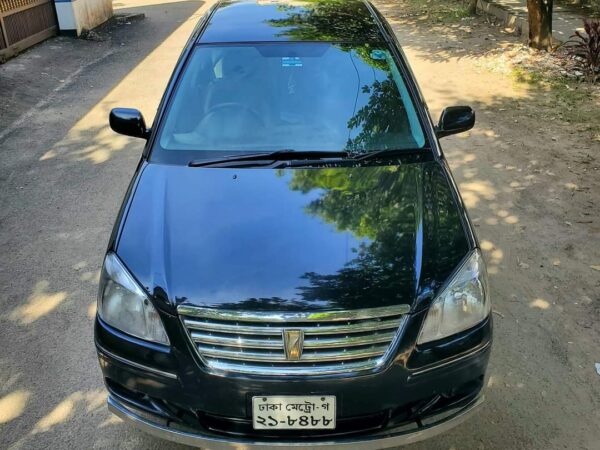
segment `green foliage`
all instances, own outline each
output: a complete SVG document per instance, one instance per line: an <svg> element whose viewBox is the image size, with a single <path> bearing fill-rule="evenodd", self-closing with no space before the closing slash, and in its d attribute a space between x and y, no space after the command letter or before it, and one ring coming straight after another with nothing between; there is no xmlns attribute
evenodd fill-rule
<svg viewBox="0 0 600 450"><path fill-rule="evenodd" d="M581 62L582 69L587 73L588 77L591 81L595 81L600 78L600 20L584 19L584 33L577 31L572 35L570 40L566 42L567 48L571 56Z"/></svg>
<svg viewBox="0 0 600 450"><path fill-rule="evenodd" d="M454 267L466 251L466 242L460 219L446 181L437 163L426 163L357 168L346 170L342 168L321 168L317 170L294 170L289 183L290 189L319 195L306 205L306 212L336 227L337 231L352 233L360 242L344 267L332 274L305 273L302 277L308 283L297 288L304 300L327 301L338 307L355 308L363 307L367 292L371 306L377 306L377 302L385 303L393 296L413 296L417 276L414 256L420 244L424 246L422 281L426 281L432 273L437 273L437 266Z"/></svg>
<svg viewBox="0 0 600 450"><path fill-rule="evenodd" d="M369 16L365 16L362 4L353 2L349 3L342 0L305 0L300 7L282 5L277 8L287 11L287 18L270 20L269 25L283 29L279 35L298 41L321 41L342 42L344 37L351 36L363 37L370 36L377 39L376 28L373 21ZM373 59L370 55L372 50L377 48L366 42L362 45L352 45L338 44L343 51L353 51L366 63L379 70L388 71L388 65L386 61Z"/></svg>
<svg viewBox="0 0 600 450"><path fill-rule="evenodd" d="M593 94L594 87L590 84L562 78L554 78L535 71L522 68L512 69L512 76L515 81L526 84L533 90L538 91L539 95L534 96L530 101L538 105L540 109L552 111L560 119L570 124L584 126L586 130L591 132L594 140L600 140L600 107L598 107L598 100L594 101Z"/></svg>
<svg viewBox="0 0 600 450"><path fill-rule="evenodd" d="M348 129L361 129L360 133L354 138L348 140L347 149L357 151L372 149L383 149L388 147L387 143L390 135L398 134L410 134L410 128L404 108L398 107L403 104L393 78L389 74L387 79L383 81L376 81L370 86L363 86L362 91L371 94L367 105L358 110L348 122Z"/></svg>
<svg viewBox="0 0 600 450"><path fill-rule="evenodd" d="M520 83L523 83L531 85L538 85L547 79L540 73L535 71L525 69L521 67L516 67L511 70L511 75L514 80Z"/></svg>
<svg viewBox="0 0 600 450"><path fill-rule="evenodd" d="M321 195L306 206L307 213L316 216L333 225L340 231L347 231L364 241L356 248L352 249L354 256L344 268L333 274L306 273L303 277L309 283L298 288L303 298L308 300L337 299L343 302L345 307L361 307L360 302L364 301L363 290L369 289L371 298L380 299L384 304L392 293L396 294L411 288L412 250L414 244L416 216L414 201L423 169L418 165L401 169L395 166L372 167L352 170L352 177L347 170L333 168L327 169L295 171L289 188L304 192L317 191Z"/></svg>
<svg viewBox="0 0 600 450"><path fill-rule="evenodd" d="M281 34L294 40L313 41L340 41L340 36L371 36L376 37L374 22L369 16L364 14L364 5L358 2L346 2L342 0L304 0L301 7L289 6L279 8L286 9L287 15L284 19L269 20L269 25L282 28Z"/></svg>
<svg viewBox="0 0 600 450"><path fill-rule="evenodd" d="M384 59L376 59L371 56L372 51L378 49L367 43L360 45L336 44L344 51L350 52L375 69L388 73L388 79L382 82L376 81L370 86L362 86L363 93L371 93L368 104L355 113L348 123L348 128L361 130L357 136L348 140L347 150L358 151L387 148L385 139L394 133L407 133L410 128L404 110L398 106L403 104L397 88L389 72L389 63ZM339 0L305 0L301 7L291 6L278 6L287 13L285 18L269 20L269 25L282 28L281 34L293 40L310 41L340 41L340 36L369 36L378 37L372 18L364 13L364 4Z"/></svg>
<svg viewBox="0 0 600 450"><path fill-rule="evenodd" d="M296 171L290 183L290 188L305 193L318 188L322 193L319 198L307 205L307 213L321 217L325 222L334 224L339 231L349 231L359 238L367 238L374 241L381 240L389 231L390 224L410 220L405 211L396 204L402 197L410 194L403 193L402 189L407 187L404 182L406 176L416 176L414 172L406 168L400 173L395 165L375 168L357 169L350 178L347 171L333 168L327 169Z"/></svg>

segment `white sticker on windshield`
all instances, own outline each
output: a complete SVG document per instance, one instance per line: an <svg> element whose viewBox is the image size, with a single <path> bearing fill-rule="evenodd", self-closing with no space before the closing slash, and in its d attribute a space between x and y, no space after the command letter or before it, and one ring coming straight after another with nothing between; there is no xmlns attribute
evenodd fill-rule
<svg viewBox="0 0 600 450"><path fill-rule="evenodd" d="M282 57L282 67L302 67L303 65L301 59L298 57Z"/></svg>

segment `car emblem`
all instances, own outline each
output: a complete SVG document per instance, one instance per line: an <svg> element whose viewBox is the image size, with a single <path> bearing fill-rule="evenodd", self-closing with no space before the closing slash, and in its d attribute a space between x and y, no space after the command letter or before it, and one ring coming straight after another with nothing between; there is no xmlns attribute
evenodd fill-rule
<svg viewBox="0 0 600 450"><path fill-rule="evenodd" d="M303 344L304 336L303 331L299 330L283 330L283 336L286 358L287 360L292 361L297 361L301 359L303 348Z"/></svg>

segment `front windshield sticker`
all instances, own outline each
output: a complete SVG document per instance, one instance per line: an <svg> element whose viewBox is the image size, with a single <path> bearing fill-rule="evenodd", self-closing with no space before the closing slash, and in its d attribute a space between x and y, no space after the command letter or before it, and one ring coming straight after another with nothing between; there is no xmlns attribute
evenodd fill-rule
<svg viewBox="0 0 600 450"><path fill-rule="evenodd" d="M303 66L302 61L299 57L282 57L282 67L301 67Z"/></svg>

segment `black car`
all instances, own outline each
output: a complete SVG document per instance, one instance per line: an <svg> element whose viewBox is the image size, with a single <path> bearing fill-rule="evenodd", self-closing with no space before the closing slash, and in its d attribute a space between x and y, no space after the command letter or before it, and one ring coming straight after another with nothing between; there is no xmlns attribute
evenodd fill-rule
<svg viewBox="0 0 600 450"><path fill-rule="evenodd" d="M136 109L114 109L109 122L116 132L148 140L117 219L104 262L95 325L95 342L112 412L151 434L186 444L214 449L267 448L384 448L421 440L459 424L480 405L491 344L492 325L486 272L476 237L437 139L472 128L475 116L470 107L448 107L434 127L405 57L388 24L369 2L358 0L267 1L225 0L213 7L197 26L178 62L151 130Z"/></svg>

